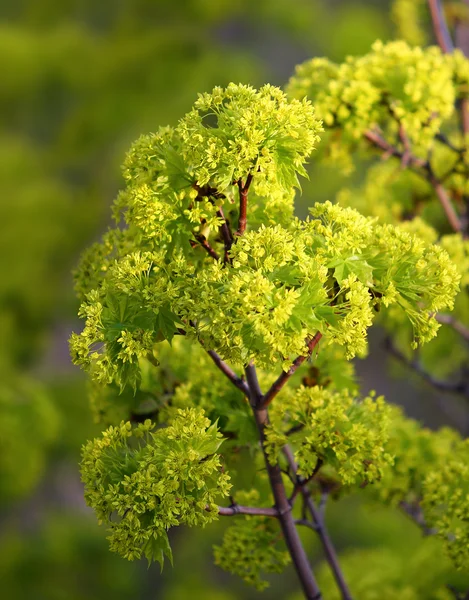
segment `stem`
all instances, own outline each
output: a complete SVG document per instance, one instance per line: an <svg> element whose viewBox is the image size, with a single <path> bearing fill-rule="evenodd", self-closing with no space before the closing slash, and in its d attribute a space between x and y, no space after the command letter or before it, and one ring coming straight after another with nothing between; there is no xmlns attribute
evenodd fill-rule
<svg viewBox="0 0 469 600"><path fill-rule="evenodd" d="M402 501L398 504L402 511L414 521L414 523L418 525L422 531L422 533L426 536L432 535L436 533L435 529L429 527L425 521L422 511L420 506L409 503L405 501Z"/></svg>
<svg viewBox="0 0 469 600"><path fill-rule="evenodd" d="M246 229L247 221L247 209L248 193L253 177L253 176L250 172L247 177L244 187L241 179L239 179L237 183L239 190L240 205L239 214L238 228L236 234L239 236L243 235Z"/></svg>
<svg viewBox="0 0 469 600"><path fill-rule="evenodd" d="M317 532L319 536L324 549L325 554L332 571L343 600L352 600L352 596L345 581L334 546L330 538L323 518L320 511L319 511L305 486L307 482L296 476L297 483L301 488L305 502L314 522L314 528ZM283 450L293 474L297 473L297 466L290 446L285 446Z"/></svg>
<svg viewBox="0 0 469 600"><path fill-rule="evenodd" d="M298 368L312 353L315 347L321 339L322 335L320 332L317 332L307 345L308 353L305 355L298 356L287 371L283 371L282 373L265 394L262 400L261 408L264 408L269 405L275 397L281 390Z"/></svg>
<svg viewBox="0 0 469 600"><path fill-rule="evenodd" d="M435 318L439 323L448 325L454 329L458 333L467 341L469 341L469 329L464 325L460 322L455 319L452 315L440 313L435 314Z"/></svg>
<svg viewBox="0 0 469 600"><path fill-rule="evenodd" d="M444 53L450 53L454 51L454 45L451 38L443 10L442 4L440 0L428 0L429 7L431 14L434 32L438 44Z"/></svg>
<svg viewBox="0 0 469 600"><path fill-rule="evenodd" d="M246 377L249 385L254 415L259 434L267 471L280 523L284 538L305 596L306 600L321 600L322 596L303 547L291 511L291 507L287 497L279 464L271 465L265 452L264 446L265 440L265 428L269 422L268 411L266 408L258 409L254 408L262 403L262 397L254 365L250 364L246 369Z"/></svg>
<svg viewBox="0 0 469 600"><path fill-rule="evenodd" d="M220 258L217 252L214 250L205 237L205 236L197 234L195 238L199 243L204 250L206 250L209 255L213 258L218 261Z"/></svg>
<svg viewBox="0 0 469 600"><path fill-rule="evenodd" d="M252 507L242 506L234 503L231 507L218 507L218 511L220 515L225 516L232 516L240 514L243 515L248 515L269 517L273 517L278 518L279 514L278 510L274 508Z"/></svg>
<svg viewBox="0 0 469 600"><path fill-rule="evenodd" d="M436 177L429 161L417 157L408 151L402 152L395 146L386 141L379 133L369 130L364 133L365 138L379 148L383 150L389 156L394 156L399 158L409 166L415 169L415 172L424 177L432 186L437 196L449 222L454 231L458 232L462 232L462 224L454 208L447 192L442 184L441 180Z"/></svg>
<svg viewBox="0 0 469 600"><path fill-rule="evenodd" d="M390 338L385 339L385 347L390 353L393 356L403 364L412 369L425 381L438 390L460 394L467 396L468 392L468 384L463 380L455 382L437 379L423 369L420 363L416 360L410 360L395 346Z"/></svg>
<svg viewBox="0 0 469 600"><path fill-rule="evenodd" d="M245 381L237 375L221 358L216 352L212 350L208 350L207 352L212 359L215 364L226 377L239 389L249 398L249 390L247 385Z"/></svg>

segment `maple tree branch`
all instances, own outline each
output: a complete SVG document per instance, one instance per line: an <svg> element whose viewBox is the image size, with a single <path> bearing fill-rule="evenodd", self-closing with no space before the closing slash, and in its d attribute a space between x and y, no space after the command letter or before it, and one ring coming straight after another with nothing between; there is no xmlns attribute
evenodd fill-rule
<svg viewBox="0 0 469 600"><path fill-rule="evenodd" d="M234 385L244 393L249 398L249 389L245 381L234 372L221 358L216 352L212 350L208 350L207 353L212 359L215 364L220 370L231 382Z"/></svg>
<svg viewBox="0 0 469 600"><path fill-rule="evenodd" d="M263 398L254 364L250 363L245 369L248 384L250 392L250 400L264 456L266 469L275 503L275 507L279 514L278 518L282 530L283 536L305 596L306 600L321 600L322 596L296 527L282 477L282 472L278 463L272 465L265 451L265 429L269 423L268 408L259 408Z"/></svg>
<svg viewBox="0 0 469 600"><path fill-rule="evenodd" d="M291 470L295 477L297 484L301 489L307 508L311 515L313 520L312 527L318 534L324 549L325 554L342 597L342 600L352 600L352 596L344 577L341 569L336 551L330 538L321 512L316 506L306 486L307 481L297 476L297 465L291 448L287 445L282 448ZM303 519L301 524L305 524Z"/></svg>
<svg viewBox="0 0 469 600"><path fill-rule="evenodd" d="M461 232L462 228L462 223L453 206L450 198L440 179L437 178L429 161L417 157L407 149L403 152L386 140L376 131L369 130L364 133L364 137L374 145L383 150L386 156L394 156L400 159L407 166L414 168L416 172L425 178L432 186L437 196L449 222L454 231Z"/></svg>
<svg viewBox="0 0 469 600"><path fill-rule="evenodd" d="M440 0L428 0L428 2L432 20L433 28L436 40L441 49L446 53L452 53L454 50L454 45L449 31L444 13L442 4Z"/></svg>
<svg viewBox="0 0 469 600"><path fill-rule="evenodd" d="M279 511L275 508L253 507L242 506L235 503L229 507L218 507L218 511L220 515L224 516L245 515L259 516L279 518Z"/></svg>
<svg viewBox="0 0 469 600"><path fill-rule="evenodd" d="M466 340L469 341L469 328L468 328L460 322L455 319L452 315L441 313L436 313L435 318L439 323L447 325L451 327L458 333Z"/></svg>
<svg viewBox="0 0 469 600"><path fill-rule="evenodd" d="M240 178L237 183L239 190L239 197L240 201L239 216L238 227L236 235L240 236L243 235L246 229L247 221L247 211L248 193L253 177L253 176L250 172L246 178L246 182L243 186L242 180Z"/></svg>
<svg viewBox="0 0 469 600"><path fill-rule="evenodd" d="M260 405L261 408L264 408L270 404L275 397L281 390L290 378L306 359L310 356L322 337L322 333L317 332L309 342L307 343L308 353L305 355L298 356L287 371L283 371L264 396Z"/></svg>
<svg viewBox="0 0 469 600"><path fill-rule="evenodd" d="M218 261L220 257L218 254L209 243L205 237L201 234L195 234L194 236L197 241L204 250L206 250L209 255L213 258Z"/></svg>

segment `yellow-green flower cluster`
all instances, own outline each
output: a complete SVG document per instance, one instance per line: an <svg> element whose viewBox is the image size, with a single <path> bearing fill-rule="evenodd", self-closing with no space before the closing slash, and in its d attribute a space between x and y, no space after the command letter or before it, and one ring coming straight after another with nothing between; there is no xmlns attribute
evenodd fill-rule
<svg viewBox="0 0 469 600"><path fill-rule="evenodd" d="M239 516L233 525L227 528L223 537L222 545L214 547L215 564L227 571L240 577L248 584L261 591L269 587L269 582L262 578L262 574L281 573L292 560L281 537L281 531L278 521L272 518L253 516ZM238 492L235 498L238 503L259 506L259 492L254 489L249 492Z"/></svg>
<svg viewBox="0 0 469 600"><path fill-rule="evenodd" d="M454 101L460 94L466 77L467 61L459 53L456 58L444 55L438 47L425 48L412 47L402 40L384 44L377 40L369 54L361 57L348 57L343 64L336 66L326 64L324 59L314 59L298 67L288 86L288 93L291 97L300 98L308 97L314 103L318 114L328 128L340 128L348 142L360 139L367 130L379 128L387 135L396 137L400 124L415 147L423 151L432 145L434 135L440 130L442 124L454 114Z"/></svg>
<svg viewBox="0 0 469 600"><path fill-rule="evenodd" d="M108 526L111 549L131 561L144 555L149 561L156 560L163 564L164 555L170 557L171 553L166 532L169 528L183 524L191 526L203 526L217 518L218 510L215 500L219 497L228 496L231 485L229 476L221 471L221 462L217 451L223 440L215 424L211 424L201 409L180 410L167 427L152 432L153 426L149 420L133 428L131 424L122 422L118 427L111 427L103 433L101 437L87 443L83 449L81 469L86 501L95 511L99 520Z"/></svg>
<svg viewBox="0 0 469 600"><path fill-rule="evenodd" d="M389 417L391 410L382 397L376 398L371 395L361 400L353 396L346 391L335 392L319 387L302 387L286 402L278 401L274 409L272 424L266 429L266 451L272 463L277 461L282 447L288 442L292 444L299 469L299 473L305 477L311 476L319 464L333 468L334 476L343 485L357 485L369 483L379 480L385 467L392 462L392 456L384 450L388 440ZM287 437L285 432L293 428L301 430Z"/></svg>
<svg viewBox="0 0 469 600"><path fill-rule="evenodd" d="M439 536L445 541L445 545L450 557L458 568L467 571L469 563L469 440L464 440L459 445L456 452L447 455L445 462L441 461L438 469L430 470L425 479L423 489L423 506L425 515L429 523L435 527Z"/></svg>
<svg viewBox="0 0 469 600"><path fill-rule="evenodd" d="M405 417L401 408L393 405L390 412L389 439L385 446L386 451L394 457L393 463L386 468L380 481L373 486L373 490L382 501L396 505L402 502L412 503L421 501L425 480L434 472L439 472L441 467L460 448L461 438L455 431L448 428L444 428L436 432L423 427L415 420Z"/></svg>

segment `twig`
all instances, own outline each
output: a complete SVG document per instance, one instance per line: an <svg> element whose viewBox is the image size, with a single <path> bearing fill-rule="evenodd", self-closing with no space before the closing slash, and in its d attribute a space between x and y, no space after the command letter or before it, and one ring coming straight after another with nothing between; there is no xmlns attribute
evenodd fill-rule
<svg viewBox="0 0 469 600"><path fill-rule="evenodd" d="M463 381L455 382L437 379L423 369L423 368L417 360L409 360L392 342L390 338L385 339L385 346L388 351L403 364L412 369L424 380L435 388L439 390L466 395L468 386L466 382Z"/></svg>
<svg viewBox="0 0 469 600"><path fill-rule="evenodd" d="M218 261L220 257L218 254L212 247L204 236L200 234L196 234L194 237L201 246L202 248L206 250L209 255L213 258Z"/></svg>
<svg viewBox="0 0 469 600"><path fill-rule="evenodd" d="M243 506L236 504L234 504L229 507L218 507L218 511L220 515L224 516L245 515L272 517L279 518L279 511L275 508L251 507Z"/></svg>
<svg viewBox="0 0 469 600"><path fill-rule="evenodd" d="M207 353L212 359L215 364L226 377L239 389L249 398L249 390L247 385L245 381L237 375L221 358L216 352L212 350L208 350Z"/></svg>
<svg viewBox="0 0 469 600"><path fill-rule="evenodd" d="M305 502L313 520L314 529L318 534L322 543L326 557L332 571L343 600L352 600L352 596L345 581L338 559L335 549L330 538L323 518L321 513L317 508L314 502L305 486L306 482L297 477L297 482L301 487ZM293 474L297 474L297 466L290 446L285 446L283 450Z"/></svg>
<svg viewBox="0 0 469 600"><path fill-rule="evenodd" d="M246 229L247 221L247 209L248 193L253 177L253 176L250 172L246 178L246 182L243 186L242 180L240 178L237 183L239 190L239 197L240 201L239 216L238 227L236 235L240 236L243 235Z"/></svg>
<svg viewBox="0 0 469 600"><path fill-rule="evenodd" d="M418 174L424 177L432 186L437 196L449 222L454 231L461 232L462 228L462 224L454 208L447 192L442 184L441 180L437 178L433 171L431 164L428 160L422 159L406 151L402 152L394 145L388 142L377 132L369 130L364 133L365 138L376 146L384 151L386 156L394 156L406 162L408 166L414 168Z"/></svg>
<svg viewBox="0 0 469 600"><path fill-rule="evenodd" d="M296 525L304 526L314 530L316 532L317 532L317 528L312 522L307 519L296 519L295 522Z"/></svg>
<svg viewBox="0 0 469 600"><path fill-rule="evenodd" d="M322 336L321 332L317 332L307 344L308 353L305 355L298 356L293 362L288 371L283 371L264 396L262 402L259 406L263 408L267 407L281 390L290 378L301 365L312 353L314 349L319 342Z"/></svg>
<svg viewBox="0 0 469 600"><path fill-rule="evenodd" d="M460 322L455 319L452 315L440 313L435 314L435 318L439 323L448 325L454 329L458 333L467 341L469 341L469 328L468 328Z"/></svg>
<svg viewBox="0 0 469 600"><path fill-rule="evenodd" d="M446 21L443 10L442 4L440 0L428 0L429 7L430 9L435 36L438 44L444 53L452 53L454 50L454 46Z"/></svg>
<svg viewBox="0 0 469 600"><path fill-rule="evenodd" d="M454 152L458 154L459 155L463 154L466 150L464 148L460 148L454 145L447 137L447 136L441 133L437 133L435 136L435 139L445 145Z"/></svg>
<svg viewBox="0 0 469 600"><path fill-rule="evenodd" d="M412 504L405 501L400 501L399 506L405 514L411 518L420 528L425 536L433 535L437 532L434 528L430 528L425 521L422 511L419 505Z"/></svg>

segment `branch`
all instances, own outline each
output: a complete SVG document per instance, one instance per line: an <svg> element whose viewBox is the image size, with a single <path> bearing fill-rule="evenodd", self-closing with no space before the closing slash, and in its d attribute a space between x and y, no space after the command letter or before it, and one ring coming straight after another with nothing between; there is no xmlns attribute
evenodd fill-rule
<svg viewBox="0 0 469 600"><path fill-rule="evenodd" d="M220 207L216 213L219 218L223 220L220 230L224 243L224 263L231 263L231 259L229 255L229 252L233 243L233 239L230 228L226 219L224 215L223 209Z"/></svg>
<svg viewBox="0 0 469 600"><path fill-rule="evenodd" d="M454 208L446 190L439 179L435 176L432 167L428 161L427 166L428 180L432 186L441 204L449 222L452 228L456 232L461 232L462 228L461 222Z"/></svg>
<svg viewBox="0 0 469 600"><path fill-rule="evenodd" d="M218 261L220 258L218 254L212 247L204 236L200 234L195 234L194 236L197 241L201 246L202 248L206 250L211 257Z"/></svg>
<svg viewBox="0 0 469 600"><path fill-rule="evenodd" d="M267 407L281 390L290 378L306 359L310 356L322 337L322 333L317 332L309 342L307 343L308 353L305 355L298 356L287 371L283 371L282 373L265 394L260 405L260 409Z"/></svg>
<svg viewBox="0 0 469 600"><path fill-rule="evenodd" d="M455 319L452 315L440 313L435 314L435 318L439 323L447 325L451 327L458 333L467 341L469 341L469 329L464 325L460 322Z"/></svg>
<svg viewBox="0 0 469 600"><path fill-rule="evenodd" d="M242 506L234 503L231 507L218 507L219 514L223 516L246 515L272 517L279 518L279 511L275 508L252 507Z"/></svg>
<svg viewBox="0 0 469 600"><path fill-rule="evenodd" d="M300 477L296 476L297 483L301 488L307 507L313 519L313 527L318 534L322 543L326 557L332 571L343 600L352 600L351 593L345 581L338 559L335 549L330 538L324 521L321 513L316 506L306 487L306 481L302 480ZM283 450L293 474L297 474L297 466L290 446L285 446ZM305 524L302 519L301 525Z"/></svg>
<svg viewBox="0 0 469 600"><path fill-rule="evenodd" d="M388 142L377 132L369 130L364 133L364 137L374 145L384 151L386 156L394 156L400 158L402 163L414 169L420 175L426 178L432 186L442 206L448 220L454 231L461 232L462 228L461 222L454 208L447 192L439 179L435 175L429 161L419 158L413 154L407 149L403 152L394 145Z"/></svg>
<svg viewBox="0 0 469 600"><path fill-rule="evenodd" d="M215 364L226 377L239 389L249 398L249 389L245 381L236 374L221 358L216 352L212 350L208 350L207 352L212 359Z"/></svg>
<svg viewBox="0 0 469 600"><path fill-rule="evenodd" d="M246 367L246 376L250 392L250 398L262 448L267 472L279 519L284 539L303 590L306 600L321 600L322 596L297 530L291 511L291 506L288 500L279 464L272 465L269 460L265 451L265 429L269 422L268 412L266 408L261 409L257 408L262 397L255 367L252 363Z"/></svg>
<svg viewBox="0 0 469 600"><path fill-rule="evenodd" d="M236 234L239 236L243 235L246 229L247 219L247 209L248 193L253 177L253 176L250 172L246 179L244 187L240 178L237 183L239 190L240 205L239 214L238 228Z"/></svg>
<svg viewBox="0 0 469 600"><path fill-rule="evenodd" d="M438 390L466 395L468 386L465 381L454 382L437 379L423 369L422 365L416 359L410 360L393 344L391 339L388 337L385 341L385 347L391 354L393 356L406 366L412 369L424 380Z"/></svg>
<svg viewBox="0 0 469 600"><path fill-rule="evenodd" d="M435 529L429 527L425 521L421 508L418 504L409 503L405 501L400 501L399 506L405 514L411 518L420 528L425 536L432 535L436 533Z"/></svg>
<svg viewBox="0 0 469 600"><path fill-rule="evenodd" d="M442 4L440 0L428 0L429 8L431 13L433 28L437 42L441 49L446 53L452 53L454 50L454 45L448 28L443 10Z"/></svg>

